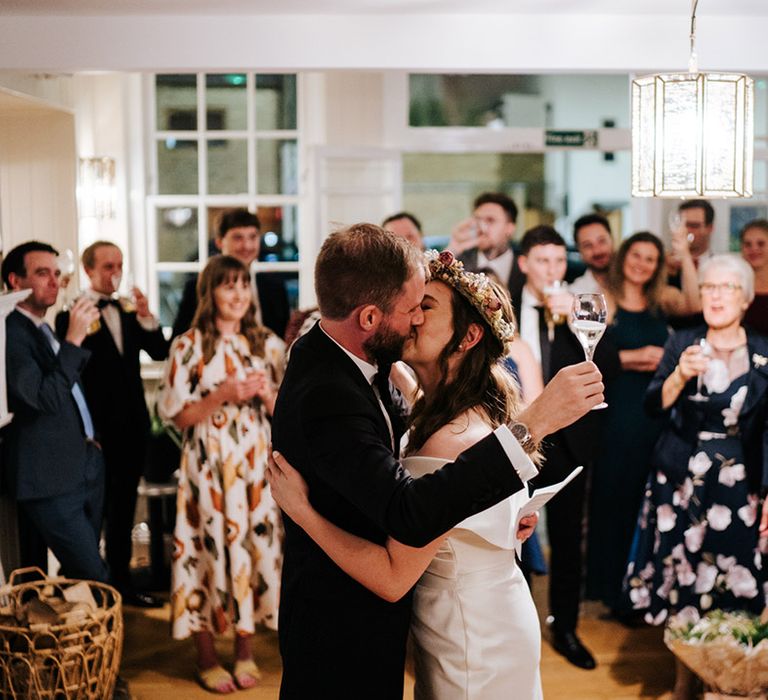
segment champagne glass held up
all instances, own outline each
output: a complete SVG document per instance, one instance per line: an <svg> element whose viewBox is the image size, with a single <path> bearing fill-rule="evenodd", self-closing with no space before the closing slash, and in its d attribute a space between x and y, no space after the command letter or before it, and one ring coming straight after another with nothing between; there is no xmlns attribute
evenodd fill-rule
<svg viewBox="0 0 768 700"><path fill-rule="evenodd" d="M584 349L586 361L592 361L595 347L601 338L606 328L607 305L604 296L600 294L575 294L573 303L570 327ZM608 403L602 402L591 409L597 410L606 408Z"/></svg>
<svg viewBox="0 0 768 700"><path fill-rule="evenodd" d="M77 268L75 255L71 249L67 248L62 251L58 257L58 266L61 274L59 280L60 288L64 289L64 294L63 309L68 310L74 297L73 293L72 280Z"/></svg>
<svg viewBox="0 0 768 700"><path fill-rule="evenodd" d="M690 401L701 402L705 402L709 400L708 396L702 394L703 372L697 375L697 389L696 393L688 397ZM699 339L698 344L702 353L706 356L710 355L711 350L706 338L703 337Z"/></svg>
<svg viewBox="0 0 768 700"><path fill-rule="evenodd" d="M668 218L668 222L670 230L673 233L681 228L684 224L683 216L677 209L673 209L669 214ZM688 232L686 238L689 244L693 241L694 237L692 233Z"/></svg>

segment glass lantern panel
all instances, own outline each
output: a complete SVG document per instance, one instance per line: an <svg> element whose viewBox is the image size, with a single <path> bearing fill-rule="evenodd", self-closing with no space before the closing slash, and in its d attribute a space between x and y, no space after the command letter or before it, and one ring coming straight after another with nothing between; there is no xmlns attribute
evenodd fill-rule
<svg viewBox="0 0 768 700"><path fill-rule="evenodd" d="M696 191L700 175L701 165L698 161L701 129L699 103L699 84L697 80L685 79L660 79L657 83L657 91L661 89L661 114L657 113L656 126L657 140L660 134L661 155L657 151L656 166L656 189L670 194L678 193L682 196Z"/></svg>

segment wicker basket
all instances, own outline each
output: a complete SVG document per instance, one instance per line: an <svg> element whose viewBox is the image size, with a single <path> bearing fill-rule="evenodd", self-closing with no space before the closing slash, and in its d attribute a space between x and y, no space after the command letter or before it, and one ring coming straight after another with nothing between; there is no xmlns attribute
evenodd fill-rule
<svg viewBox="0 0 768 700"><path fill-rule="evenodd" d="M123 639L123 624L120 595L115 589L105 584L89 581L88 585L97 605L97 609L75 624L15 626L0 623L0 698L12 700L104 700L112 697L121 658ZM0 602L18 607L35 597L48 598L62 595L63 590L80 582L75 580L60 578L46 578L42 571L35 568L17 570L11 574L8 585L0 589ZM34 572L42 579L16 583L20 576Z"/></svg>

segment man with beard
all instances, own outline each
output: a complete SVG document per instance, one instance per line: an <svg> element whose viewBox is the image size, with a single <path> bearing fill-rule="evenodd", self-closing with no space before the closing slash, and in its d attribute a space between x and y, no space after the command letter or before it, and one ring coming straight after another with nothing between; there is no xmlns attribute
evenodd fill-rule
<svg viewBox="0 0 768 700"><path fill-rule="evenodd" d="M383 545L388 534L411 546L423 546L468 516L488 508L523 487L537 472L526 453L533 451L544 436L572 422L601 400L602 384L596 367L588 362L569 367L554 378L549 387L509 428L504 425L436 472L414 481L398 462L399 446L404 427L403 416L388 380L391 362L399 358L406 338L423 322L422 302L425 286L425 266L416 247L372 224L358 224L328 236L321 249L315 266L315 285L322 320L294 344L273 415L273 444L306 479L315 509L343 530ZM283 663L281 699L318 697L402 699L406 640L410 619L410 594L394 604L382 600L342 572L306 533L285 516L285 542L279 622L280 647ZM345 660L343 678L338 675L339 658Z"/></svg>
<svg viewBox="0 0 768 700"><path fill-rule="evenodd" d="M613 257L614 245L608 220L600 214L588 214L579 218L574 225L574 241L581 257L587 268L586 272L571 283L568 289L573 293L601 293L606 289L609 268Z"/></svg>

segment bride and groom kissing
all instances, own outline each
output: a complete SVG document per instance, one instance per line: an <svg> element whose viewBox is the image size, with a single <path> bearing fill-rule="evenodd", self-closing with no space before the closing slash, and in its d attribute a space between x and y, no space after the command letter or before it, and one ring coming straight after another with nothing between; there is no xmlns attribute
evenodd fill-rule
<svg viewBox="0 0 768 700"><path fill-rule="evenodd" d="M527 499L526 483L539 472L531 459L541 439L578 419L602 400L603 386L598 368L586 362L561 369L534 403L522 409L517 388L500 362L515 331L512 312L504 291L484 276L466 272L449 252L424 255L404 241L371 224L357 224L327 237L315 265L315 286L322 320L294 344L274 411L272 437L277 456L267 475L275 497L285 512L285 542L279 622L280 648L283 664L280 698L402 698L406 644L409 628L413 633L417 698L480 697L484 698L539 698L540 629L528 587L514 561L514 541L531 533L536 517L524 518L515 533L520 498ZM421 390L414 392L404 371L389 372L393 362L402 358L414 371ZM399 450L407 419L410 427L403 461Z"/></svg>

